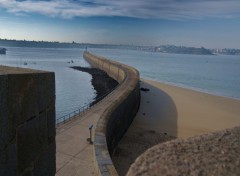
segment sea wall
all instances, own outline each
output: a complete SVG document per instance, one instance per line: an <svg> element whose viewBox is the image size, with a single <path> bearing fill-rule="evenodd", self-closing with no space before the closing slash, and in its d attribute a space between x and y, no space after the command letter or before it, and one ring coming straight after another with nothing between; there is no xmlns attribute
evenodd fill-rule
<svg viewBox="0 0 240 176"><path fill-rule="evenodd" d="M25 176L29 175L36 176L40 175L50 176L54 176L56 171L56 161L55 152L56 154L55 137L56 133L55 128L55 77L54 73L9 67L4 66L0 66L0 176L10 176L14 175L21 176Z"/></svg>
<svg viewBox="0 0 240 176"><path fill-rule="evenodd" d="M126 65L111 61L102 57L96 56L88 52L84 52L84 57L92 66L100 69L105 71L108 75L119 82L119 86L114 90L113 94L118 95L118 98L113 101L109 102L109 104L101 115L96 127L95 132L94 150L95 162L96 171L98 175L118 175L114 166L111 159L111 156L113 152L118 143L132 122L138 110L140 102L139 76L139 72L135 69Z"/></svg>

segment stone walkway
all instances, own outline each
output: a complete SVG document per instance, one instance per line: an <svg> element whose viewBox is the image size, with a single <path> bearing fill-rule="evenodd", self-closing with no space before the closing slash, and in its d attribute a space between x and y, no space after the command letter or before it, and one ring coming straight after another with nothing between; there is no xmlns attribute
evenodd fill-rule
<svg viewBox="0 0 240 176"><path fill-rule="evenodd" d="M94 172L93 147L86 139L90 137L89 127L90 123L94 125L93 130L94 135L94 128L96 125L99 117L102 112L101 108L97 105L96 106L87 112L87 113L80 117L77 117L67 123L61 125L57 127L56 144L56 176L71 176L82 175L86 176L95 175Z"/></svg>
<svg viewBox="0 0 240 176"><path fill-rule="evenodd" d="M93 153L94 155L93 145L89 144L87 140L90 136L89 127L93 123L93 131L92 136L94 137L95 132L94 130L99 119L101 115L106 109L111 104L117 99L118 99L121 93L120 92L124 90L124 86L118 89L111 93L106 97L99 103L95 105L83 115L75 118L68 122L64 124L59 125L56 130L56 176L77 176L82 175L86 176L97 175L93 172L95 171Z"/></svg>

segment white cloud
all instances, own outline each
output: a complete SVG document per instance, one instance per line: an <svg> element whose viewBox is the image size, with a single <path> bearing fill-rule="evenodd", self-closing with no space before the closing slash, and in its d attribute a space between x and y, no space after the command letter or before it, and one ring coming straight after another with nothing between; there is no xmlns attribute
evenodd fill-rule
<svg viewBox="0 0 240 176"><path fill-rule="evenodd" d="M181 1L175 0L87 0L83 1L65 0L53 0L49 1L29 0L24 0L20 1L14 0L0 0L0 8L6 9L10 13L18 15L24 15L34 13L40 14L53 17L68 18L90 16L120 16L142 18L150 18L169 19L174 20L197 19L208 17L233 18L240 18L240 0L204 0L200 1L196 0L185 0Z"/></svg>

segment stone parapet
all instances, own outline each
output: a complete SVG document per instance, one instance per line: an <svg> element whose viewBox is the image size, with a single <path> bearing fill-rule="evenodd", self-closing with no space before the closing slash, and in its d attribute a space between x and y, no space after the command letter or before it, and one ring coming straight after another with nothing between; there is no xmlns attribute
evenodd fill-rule
<svg viewBox="0 0 240 176"><path fill-rule="evenodd" d="M50 72L38 71L35 70L0 66L0 175L8 176L13 175L25 176L26 175L44 175L51 176L55 175L56 167L55 163L56 159L55 154L56 147L55 146L55 137L56 133L55 128L55 78L54 73Z"/></svg>

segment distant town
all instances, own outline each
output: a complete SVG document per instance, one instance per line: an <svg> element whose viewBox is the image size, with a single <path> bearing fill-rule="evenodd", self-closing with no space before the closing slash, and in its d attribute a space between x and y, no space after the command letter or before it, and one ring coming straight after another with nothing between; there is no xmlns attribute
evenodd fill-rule
<svg viewBox="0 0 240 176"><path fill-rule="evenodd" d="M70 43L64 42L60 42L52 41L54 42L44 41L34 41L20 40L16 40L0 39L0 46L3 47L31 47L52 48L100 48L119 49L123 49L136 50L150 52L172 53L177 54L187 54L208 55L214 55L218 54L231 55L240 55L240 49L228 48L221 49L217 48L213 49L208 49L203 47L199 48L195 47L177 46L173 45L149 46L124 45L102 44L79 43L74 42L74 41Z"/></svg>

